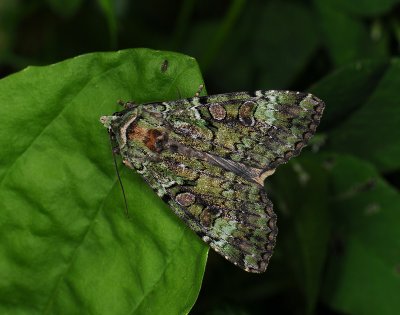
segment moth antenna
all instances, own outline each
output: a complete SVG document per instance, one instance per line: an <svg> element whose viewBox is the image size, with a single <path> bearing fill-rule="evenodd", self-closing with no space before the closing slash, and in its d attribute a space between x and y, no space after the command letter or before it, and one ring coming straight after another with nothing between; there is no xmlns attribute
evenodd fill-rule
<svg viewBox="0 0 400 315"><path fill-rule="evenodd" d="M116 170L117 176L122 192L124 201L125 209L125 215L128 220L130 219L129 213L126 196L124 188L119 172L117 165L114 151L113 150L113 155L114 165Z"/></svg>
<svg viewBox="0 0 400 315"><path fill-rule="evenodd" d="M125 209L125 215L129 221L130 218L126 196L122 181L120 175L117 165L115 153L113 146L112 137L111 132L110 134L110 143L111 143L113 159L116 172L117 176L122 192L124 201Z"/></svg>

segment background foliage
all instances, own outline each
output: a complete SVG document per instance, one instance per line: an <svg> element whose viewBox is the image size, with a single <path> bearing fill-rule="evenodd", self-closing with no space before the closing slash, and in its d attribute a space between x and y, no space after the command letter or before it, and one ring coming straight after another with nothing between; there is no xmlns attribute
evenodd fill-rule
<svg viewBox="0 0 400 315"><path fill-rule="evenodd" d="M193 1L164 1L92 0L82 1L37 0L25 1L1 0L0 5L0 76L5 78L0 81L1 152L0 181L0 310L10 314L91 312L95 314L186 314L194 303L191 314L397 314L400 310L400 142L400 62L397 57L400 45L400 0L389 0ZM114 175L107 136L97 122L98 116L115 111L117 99L133 99L140 102L191 96L203 78L209 94L241 90L272 89L308 90L326 102L326 110L317 135L302 155L279 169L266 185L279 217L279 232L277 248L267 272L262 275L246 274L211 252L202 282L207 249L131 171L121 168L133 220L123 218L120 192ZM88 52L109 51L132 47L144 47L184 53L198 60L179 54L142 49L111 53L94 53L42 68L31 67L14 75L6 76L31 65L47 65ZM166 58L170 67L164 73L160 67Z"/></svg>

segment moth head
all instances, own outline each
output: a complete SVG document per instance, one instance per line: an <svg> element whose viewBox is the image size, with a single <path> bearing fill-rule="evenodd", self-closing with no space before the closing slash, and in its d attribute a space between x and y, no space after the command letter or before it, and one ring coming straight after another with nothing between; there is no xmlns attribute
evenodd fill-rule
<svg viewBox="0 0 400 315"><path fill-rule="evenodd" d="M105 127L110 130L111 128L111 126L112 122L116 120L117 118L118 120L118 116L101 116L100 119L100 121L104 126Z"/></svg>
<svg viewBox="0 0 400 315"><path fill-rule="evenodd" d="M128 128L137 120L140 115L137 108L133 108L131 109L127 109L120 112L115 113L110 116L102 116L99 121L107 128L111 139L113 143L113 148L119 152L127 143L127 138Z"/></svg>

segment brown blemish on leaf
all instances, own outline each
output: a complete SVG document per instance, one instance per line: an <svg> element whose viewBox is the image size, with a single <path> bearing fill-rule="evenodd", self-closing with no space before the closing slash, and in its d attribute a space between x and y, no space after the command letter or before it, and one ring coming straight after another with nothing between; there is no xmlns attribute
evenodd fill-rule
<svg viewBox="0 0 400 315"><path fill-rule="evenodd" d="M167 71L168 69L169 64L168 60L164 60L161 66L161 72L163 72L163 73Z"/></svg>

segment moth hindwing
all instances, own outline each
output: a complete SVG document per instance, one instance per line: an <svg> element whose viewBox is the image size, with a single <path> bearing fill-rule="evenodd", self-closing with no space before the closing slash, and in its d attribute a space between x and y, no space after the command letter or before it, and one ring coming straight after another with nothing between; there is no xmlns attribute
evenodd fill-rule
<svg viewBox="0 0 400 315"><path fill-rule="evenodd" d="M273 173L276 167L298 154L315 132L324 109L324 102L310 94L286 91L257 91L252 93L242 92L190 98L173 101L142 104L125 103L126 109L111 116L102 116L101 121L109 130L126 165L140 173L146 181L183 221L217 252L244 270L257 273L265 271L273 250L277 233L276 218L273 207L264 190L264 179Z"/></svg>

